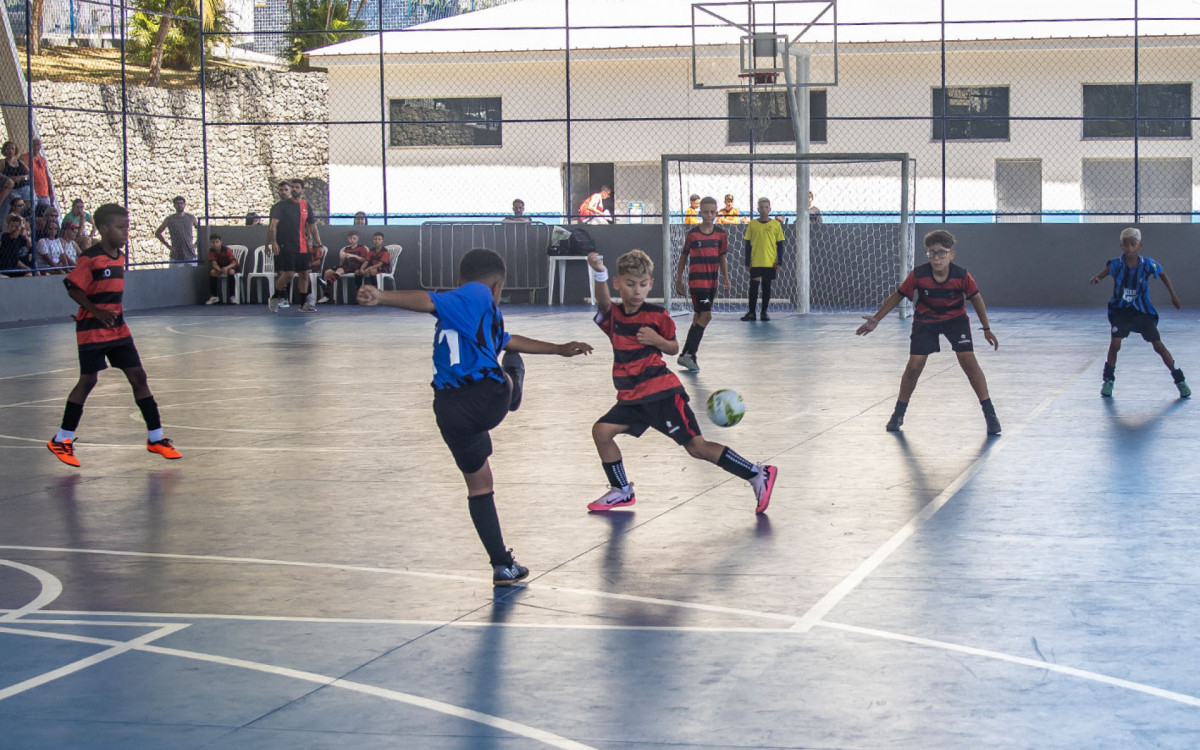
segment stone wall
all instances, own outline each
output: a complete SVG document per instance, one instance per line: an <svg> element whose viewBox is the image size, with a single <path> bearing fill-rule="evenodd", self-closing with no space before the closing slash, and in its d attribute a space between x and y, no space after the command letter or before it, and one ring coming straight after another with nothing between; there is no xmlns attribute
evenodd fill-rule
<svg viewBox="0 0 1200 750"><path fill-rule="evenodd" d="M265 216L275 198L274 186L280 179L305 179L309 203L317 214L328 213L329 137L326 75L322 73L284 73L250 70L211 72L206 93L209 209L214 224L233 223L216 217L242 217L251 210ZM130 257L133 262L165 261L168 250L153 238L154 231L172 210L171 199L178 194L187 199L190 213L204 216L204 181L200 91L130 87L128 93L127 143L129 206L131 213ZM74 109L37 109L37 121L59 200L66 212L72 199L83 198L90 212L100 203L123 201L121 86L80 83L34 82L34 103ZM219 125L214 123L258 123L284 120L320 123L312 125Z"/></svg>

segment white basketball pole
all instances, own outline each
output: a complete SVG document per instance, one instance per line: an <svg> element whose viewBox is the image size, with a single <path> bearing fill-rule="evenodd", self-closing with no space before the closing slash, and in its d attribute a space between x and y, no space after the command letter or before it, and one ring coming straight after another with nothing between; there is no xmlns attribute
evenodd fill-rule
<svg viewBox="0 0 1200 750"><path fill-rule="evenodd" d="M797 297L795 301L799 314L809 314L811 305L810 272L810 224L808 219L807 198L810 188L810 174L808 161L798 161L796 172L796 261ZM809 81L810 57L808 53L792 53L785 41L784 60L785 83L789 100L797 154L807 154L810 150L810 103L808 95L800 98L797 94L798 84ZM793 78L791 58L795 57L795 75Z"/></svg>

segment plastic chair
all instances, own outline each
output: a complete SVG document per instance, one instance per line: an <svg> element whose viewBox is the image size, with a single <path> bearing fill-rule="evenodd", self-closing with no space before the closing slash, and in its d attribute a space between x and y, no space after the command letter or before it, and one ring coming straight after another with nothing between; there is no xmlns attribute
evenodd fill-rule
<svg viewBox="0 0 1200 750"><path fill-rule="evenodd" d="M235 304L241 304L241 296L240 291L243 278L245 275L245 265L246 257L249 251L247 247L242 245L230 245L229 247L233 252L238 264L238 270L233 277L235 281L234 285L233 296L229 301ZM222 294L224 294L224 284L221 285Z"/></svg>
<svg viewBox="0 0 1200 750"><path fill-rule="evenodd" d="M252 297L253 281L260 278L266 280L267 284L268 296L273 295L275 291L275 284L274 255L268 252L265 246L256 247L250 267L252 270L245 274L246 292L246 303L252 303Z"/></svg>
<svg viewBox="0 0 1200 750"><path fill-rule="evenodd" d="M398 288L394 277L399 257L403 249L401 245L397 244L385 246L389 253L390 263L390 272L377 274L376 279L379 290L385 289L385 279L391 279L393 291Z"/></svg>

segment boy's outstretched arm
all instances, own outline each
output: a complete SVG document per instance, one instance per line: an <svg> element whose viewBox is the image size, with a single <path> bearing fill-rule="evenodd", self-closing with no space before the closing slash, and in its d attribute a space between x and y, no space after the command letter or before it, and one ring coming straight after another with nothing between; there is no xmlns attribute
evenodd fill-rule
<svg viewBox="0 0 1200 750"><path fill-rule="evenodd" d="M609 282L607 278L603 280L595 280L593 294L596 301L598 309L601 313L607 313L611 308L611 299L608 286ZM597 252L588 253L587 259L589 264L593 271L600 273L607 277L607 271L602 258Z"/></svg>
<svg viewBox="0 0 1200 750"><path fill-rule="evenodd" d="M509 341L505 347L505 351L530 354L554 354L566 357L570 357L582 354L586 355L592 352L593 348L589 343L573 341L562 344L556 344L533 339L512 333Z"/></svg>
<svg viewBox="0 0 1200 750"><path fill-rule="evenodd" d="M1176 293L1166 273L1164 272L1160 272L1159 277L1166 287L1170 295L1171 301L1173 305L1176 309L1180 309L1182 305L1180 299Z"/></svg>
<svg viewBox="0 0 1200 750"><path fill-rule="evenodd" d="M998 349L998 338L992 333L988 319L984 302L980 293L977 293L968 300L972 303L979 318L985 338L993 347L994 350Z"/></svg>
<svg viewBox="0 0 1200 750"><path fill-rule="evenodd" d="M358 290L357 300L360 305L369 306L381 305L421 312L431 313L435 311L435 306L428 292L421 290L407 290L383 291L373 286L365 285Z"/></svg>
<svg viewBox="0 0 1200 750"><path fill-rule="evenodd" d="M1109 270L1107 265L1102 271L1094 276L1090 279L1089 283L1093 284L1097 284L1103 279L1109 275Z"/></svg>
<svg viewBox="0 0 1200 750"><path fill-rule="evenodd" d="M856 331L856 335L866 335L875 329L882 318L884 317L902 301L906 298L897 291L892 293L883 303L877 312L870 316L863 316L864 322Z"/></svg>

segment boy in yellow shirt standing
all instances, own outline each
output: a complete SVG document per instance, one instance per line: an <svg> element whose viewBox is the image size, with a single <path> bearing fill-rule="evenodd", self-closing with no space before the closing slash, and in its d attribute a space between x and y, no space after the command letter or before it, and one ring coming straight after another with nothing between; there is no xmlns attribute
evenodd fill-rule
<svg viewBox="0 0 1200 750"><path fill-rule="evenodd" d="M762 321L769 321L768 308L771 295L771 284L780 269L785 239L780 221L770 218L771 204L768 198L762 197L757 202L758 218L747 225L744 237L744 245L746 256L746 265L750 273L749 300L749 311L740 319L744 321L754 321L760 317ZM756 316L755 307L758 299L760 282L762 290L761 316Z"/></svg>

